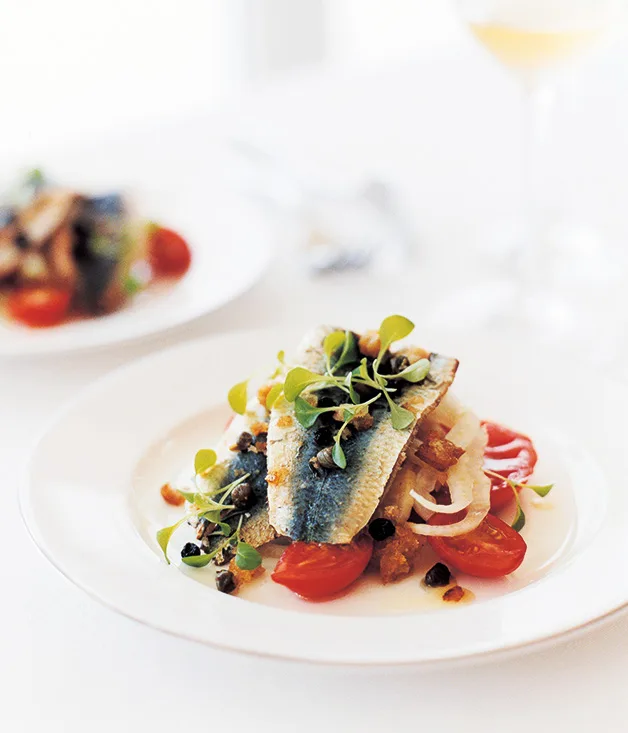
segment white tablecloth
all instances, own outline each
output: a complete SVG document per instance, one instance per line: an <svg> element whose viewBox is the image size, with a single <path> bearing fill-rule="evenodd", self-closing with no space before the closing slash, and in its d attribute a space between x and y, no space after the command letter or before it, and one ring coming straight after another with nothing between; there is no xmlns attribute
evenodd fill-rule
<svg viewBox="0 0 628 733"><path fill-rule="evenodd" d="M286 265L280 265L240 301L178 332L133 345L84 355L0 363L0 513L3 529L2 598L0 606L0 729L11 733L32 730L210 730L215 727L273 731L379 731L411 726L417 730L522 731L563 729L575 732L627 730L628 702L624 690L628 667L628 618L618 618L589 633L525 655L467 665L433 669L362 670L308 666L234 655L175 639L121 617L95 603L60 576L32 545L18 515L17 488L33 440L59 406L85 385L110 370L156 348L212 332L273 324L306 324L341 312L366 323L385 312L405 311L416 318L436 284L419 286L421 261L396 284L379 278L376 290L362 275L308 282L293 269L287 291L276 286ZM489 90L498 77L480 83L463 98L463 84L446 91L455 78L454 66L436 82L428 70L413 69L361 79L299 81L271 91L215 122L220 133L256 129L259 138L281 142L287 155L320 173L335 167L350 183L369 171L394 176L424 224L424 233L455 232L456 219L470 213L487 192L508 199L496 177L503 176L501 153L514 160L512 137L516 103L504 82L499 100ZM599 105L606 105L606 137L595 137L584 161L598 170L605 189L594 194L597 212L615 212L618 222L622 196L613 188L628 148L621 145L622 121L628 111L600 93ZM174 165L178 157L191 154L190 130L194 131L200 156L212 130L204 119L185 123L144 144L181 142L176 155L160 157L161 165ZM75 159L51 153L49 162L61 172L79 169ZM503 115L503 123L483 132L486 110ZM460 120L460 106L482 98L484 114L474 107ZM126 149L146 158L142 143L131 136ZM579 124L592 127L600 111L590 108ZM606 151L605 165L594 156L594 151ZM477 151L490 142L492 154ZM416 123L421 106L423 125Z"/></svg>

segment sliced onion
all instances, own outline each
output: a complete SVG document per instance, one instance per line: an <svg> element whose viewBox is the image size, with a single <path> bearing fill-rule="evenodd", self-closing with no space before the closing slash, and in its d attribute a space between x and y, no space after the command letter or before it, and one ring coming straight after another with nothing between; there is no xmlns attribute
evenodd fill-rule
<svg viewBox="0 0 628 733"><path fill-rule="evenodd" d="M437 407L429 416L428 420L433 424L439 424L451 428L459 420L461 416L467 410L462 404L449 390Z"/></svg>
<svg viewBox="0 0 628 733"><path fill-rule="evenodd" d="M466 453L461 458L449 471L447 480L450 491L460 491L463 486L472 488L471 497L466 516L458 522L450 525L430 525L407 523L416 534L428 536L455 536L469 532L476 528L482 521L490 509L490 493L491 483L482 470L484 452L487 441L487 434L481 426ZM450 513L441 511L454 505L436 505L438 513ZM420 507L424 509L423 502L418 502Z"/></svg>
<svg viewBox="0 0 628 733"><path fill-rule="evenodd" d="M459 418L447 434L445 438L466 451L478 434L481 426L479 418L472 411L465 411Z"/></svg>
<svg viewBox="0 0 628 733"><path fill-rule="evenodd" d="M411 491L415 487L417 480L416 470L414 466L406 463L400 470L380 503L380 507L393 505L399 510L399 520L403 522L407 522L413 507L413 500L411 496Z"/></svg>

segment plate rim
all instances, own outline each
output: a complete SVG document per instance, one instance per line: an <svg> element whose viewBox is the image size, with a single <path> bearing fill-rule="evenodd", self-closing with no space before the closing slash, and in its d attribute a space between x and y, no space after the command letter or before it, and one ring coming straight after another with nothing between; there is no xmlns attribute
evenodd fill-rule
<svg viewBox="0 0 628 733"><path fill-rule="evenodd" d="M30 514L28 491L31 484L31 470L42 442L58 424L87 398L109 384L114 383L128 372L139 370L148 363L190 350L211 348L217 341L278 332L286 333L288 329L267 328L263 329L238 329L198 338L161 349L133 360L116 368L79 390L77 394L56 410L44 424L32 443L32 447L18 483L18 499L19 511L28 533L41 553L66 580L106 607L139 623L171 635L222 649L268 658L281 659L287 661L355 667L390 666L423 666L457 664L536 649L585 632L590 628L604 623L628 608L628 596L618 603L613 603L601 613L574 625L541 635L536 638L478 650L469 649L456 653L432 658L384 660L365 658L360 660L334 659L292 655L270 650L263 651L245 648L228 640L210 640L193 633L184 633L151 620L148 615L131 613L118 603L110 600L97 592L90 584L82 582L71 575L47 548L45 538L38 534L38 524Z"/></svg>

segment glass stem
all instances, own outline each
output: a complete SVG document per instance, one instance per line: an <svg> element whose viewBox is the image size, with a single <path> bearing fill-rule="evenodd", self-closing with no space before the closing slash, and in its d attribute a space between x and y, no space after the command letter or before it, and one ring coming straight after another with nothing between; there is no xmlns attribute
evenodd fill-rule
<svg viewBox="0 0 628 733"><path fill-rule="evenodd" d="M519 254L515 263L522 286L535 285L540 287L543 276L543 258L547 244L544 240L547 233L546 208L545 196L547 172L547 153L551 118L555 97L555 90L534 80L524 87L522 209L522 239Z"/></svg>

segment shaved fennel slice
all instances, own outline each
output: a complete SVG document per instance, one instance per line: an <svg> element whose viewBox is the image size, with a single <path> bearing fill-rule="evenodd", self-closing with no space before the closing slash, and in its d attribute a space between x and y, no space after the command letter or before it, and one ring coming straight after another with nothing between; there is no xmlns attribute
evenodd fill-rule
<svg viewBox="0 0 628 733"><path fill-rule="evenodd" d="M449 469L446 480L452 501L449 505L441 505L434 502L433 497L416 492L412 496L415 502L415 509L419 512L419 505L428 511L445 514L454 514L467 508L473 500L474 467L477 463L477 456L469 450L476 438L484 435L479 419L474 413L457 403L458 419L445 437L459 447L465 450L465 454ZM484 450L482 446L482 460Z"/></svg>
<svg viewBox="0 0 628 733"><path fill-rule="evenodd" d="M448 484L451 492L460 490L456 487L464 482L466 487L472 486L472 498L467 510L466 516L458 522L448 525L430 525L407 523L416 534L428 536L456 536L470 532L480 524L490 509L490 481L483 472L483 461L487 438L485 430L480 429L471 443L466 453L448 473ZM434 504L435 510L442 514L443 506ZM424 509L423 502L418 502L420 507Z"/></svg>
<svg viewBox="0 0 628 733"><path fill-rule="evenodd" d="M414 489L417 481L416 468L410 464L405 464L400 470L386 493L380 503L380 508L387 506L396 506L399 512L399 521L403 522L407 522L413 507L413 500L411 494L412 489Z"/></svg>
<svg viewBox="0 0 628 733"><path fill-rule="evenodd" d="M438 424L443 425L448 428L452 428L464 413L468 410L449 390L439 404L432 412L426 420L431 424Z"/></svg>

